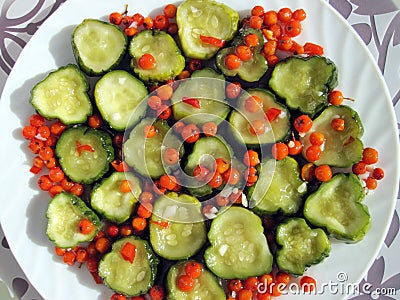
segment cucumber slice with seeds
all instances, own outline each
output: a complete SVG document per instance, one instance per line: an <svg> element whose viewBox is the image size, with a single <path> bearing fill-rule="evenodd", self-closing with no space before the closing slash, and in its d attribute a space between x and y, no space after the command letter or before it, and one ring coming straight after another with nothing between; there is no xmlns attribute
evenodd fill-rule
<svg viewBox="0 0 400 300"><path fill-rule="evenodd" d="M131 66L139 78L147 82L162 82L175 77L181 73L185 66L185 58L181 54L180 50L175 41L169 34L159 30L143 30L132 38L129 47L129 53L131 57ZM150 69L144 69L139 66L138 61L145 53L151 54L155 58L156 66Z"/></svg>
<svg viewBox="0 0 400 300"><path fill-rule="evenodd" d="M86 19L76 27L72 35L72 42L73 52L77 62L83 71L89 75L102 75L114 68L117 67L123 58L127 47L127 38L123 31L117 26L113 24L94 19Z"/></svg>
<svg viewBox="0 0 400 300"><path fill-rule="evenodd" d="M142 82L124 70L116 70L110 72L105 75L95 84L94 95L97 106L104 120L115 130L122 131L136 124L145 114L147 106L145 99L148 94L147 88L145 86Z"/></svg>
<svg viewBox="0 0 400 300"><path fill-rule="evenodd" d="M168 294L167 298L171 300L189 300L193 299L212 300L226 300L225 292L213 274L204 268L203 269L200 276L195 279L194 289L188 292L181 291L177 284L177 280L179 276L185 274L185 266L189 263L194 261L190 260L188 261L182 261L177 263L170 267L167 276L167 286Z"/></svg>
<svg viewBox="0 0 400 300"><path fill-rule="evenodd" d="M105 284L115 291L128 296L137 296L145 293L153 286L157 271L159 260L154 253L147 241L141 239L135 236L128 236L130 237L122 238L113 243L111 251L105 255L99 263L98 270L99 276L103 278ZM126 243L131 243L135 248L135 256L132 263L124 258L121 254L121 251Z"/></svg>
<svg viewBox="0 0 400 300"><path fill-rule="evenodd" d="M169 193L156 200L154 205L153 212L149 226L150 230L150 242L155 252L162 257L171 260L176 260L189 258L199 251L206 241L206 230L201 211L201 204L196 198L186 194Z"/></svg>
<svg viewBox="0 0 400 300"><path fill-rule="evenodd" d="M104 131L91 128L86 126L80 125L65 130L56 144L56 154L59 159L60 166L66 175L73 181L81 183L89 184L100 178L108 172L110 163L114 158L114 149L110 135Z"/></svg>
<svg viewBox="0 0 400 300"><path fill-rule="evenodd" d="M127 220L131 215L142 191L141 184L137 176L129 172L115 172L94 187L91 194L91 205L93 209L110 221L115 222L119 224ZM125 193L121 191L120 187L123 180L129 180L132 186L131 192Z"/></svg>
<svg viewBox="0 0 400 300"><path fill-rule="evenodd" d="M46 233L50 240L54 242L56 246L63 248L71 248L82 242L87 242L92 240L100 229L101 223L98 217L85 203L85 202L75 195L62 192L54 197L49 203L46 214L48 221ZM85 219L89 220L94 226L92 231L88 234L84 234L79 231L79 222Z"/></svg>
<svg viewBox="0 0 400 300"><path fill-rule="evenodd" d="M73 124L84 123L92 113L92 106L88 94L89 85L84 75L76 65L69 64L54 71L48 74L46 78L34 86L31 92L30 102L39 113L48 119L58 119L65 124L69 125Z"/></svg>

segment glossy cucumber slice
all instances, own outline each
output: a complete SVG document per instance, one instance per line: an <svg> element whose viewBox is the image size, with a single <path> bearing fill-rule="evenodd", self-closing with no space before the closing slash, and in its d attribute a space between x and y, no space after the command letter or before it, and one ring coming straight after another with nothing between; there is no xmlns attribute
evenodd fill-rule
<svg viewBox="0 0 400 300"><path fill-rule="evenodd" d="M262 275L270 272L272 268L273 257L271 253L265 236L263 232L263 227L260 218L248 209L236 206L232 206L220 211L216 218L212 221L208 236L211 246L205 250L204 258L207 266L215 275L225 279L231 279L236 278L243 279L248 277Z"/></svg>
<svg viewBox="0 0 400 300"><path fill-rule="evenodd" d="M356 242L362 239L370 227L370 216L367 206L361 203L365 196L365 191L360 181L356 175L352 174L337 174L329 181L321 184L317 191L313 193L306 199L304 207L304 215L309 222L318 227L325 227L327 231L337 238Z"/></svg>
<svg viewBox="0 0 400 300"><path fill-rule="evenodd" d="M279 224L276 233L276 239L277 243L280 247L277 251L276 260L279 270L285 271L295 275L302 275L307 267L320 262L331 253L331 245L329 239L325 233L321 228L311 229L303 218L291 218Z"/></svg>
<svg viewBox="0 0 400 300"><path fill-rule="evenodd" d="M147 107L145 99L148 94L147 88L145 86L142 82L124 70L116 70L108 73L101 78L95 85L94 94L96 104L103 118L113 129L122 131L134 125L144 116Z"/></svg>
<svg viewBox="0 0 400 300"><path fill-rule="evenodd" d="M104 131L91 128L83 125L79 125L68 129L63 132L56 145L56 154L59 160L60 165L65 174L73 181L88 184L94 182L108 172L110 163L114 158L114 149L110 135Z"/></svg>
<svg viewBox="0 0 400 300"><path fill-rule="evenodd" d="M286 100L286 105L292 109L297 109L306 114L314 115L328 105L328 94L337 86L338 80L338 71L336 65L332 61L325 57L319 56L304 57L292 56L278 63L273 70L269 83L270 88L278 95Z"/></svg>
<svg viewBox="0 0 400 300"><path fill-rule="evenodd" d="M132 173L128 172L113 172L110 176L104 179L93 188L91 195L91 205L94 210L105 217L106 219L119 224L125 221L130 217L142 191L140 179ZM131 192L123 193L120 187L123 180L129 180L132 187Z"/></svg>
<svg viewBox="0 0 400 300"><path fill-rule="evenodd" d="M310 134L313 132L319 132L323 134L325 138L325 142L323 148L320 159L314 162L317 165L321 165L326 164L337 167L349 167L362 159L363 144L360 138L363 136L363 126L360 118L357 112L350 107L342 105L343 106L329 106L313 121L313 125L311 129L301 140L304 146L303 149L303 156L306 157L305 152L307 148L311 145L310 140ZM331 125L333 119L340 118L344 120L345 126L344 130L340 131L333 129Z"/></svg>
<svg viewBox="0 0 400 300"><path fill-rule="evenodd" d="M94 19L86 19L76 27L72 35L72 45L75 58L82 70L89 75L101 75L118 66L125 54L128 42L127 37L119 27L107 22Z"/></svg>
<svg viewBox="0 0 400 300"><path fill-rule="evenodd" d="M128 296L135 296L146 293L153 285L157 272L157 268L159 260L152 250L148 242L135 236L130 236L125 238L122 238L113 243L111 251L105 255L99 263L98 270L99 276L103 278L105 284L115 291ZM121 252L124 247L128 242L135 247L135 254L133 262L125 259Z"/></svg>
<svg viewBox="0 0 400 300"><path fill-rule="evenodd" d="M185 67L185 58L181 54L180 50L175 41L170 35L165 32L157 30L143 30L132 38L129 47L129 53L131 57L131 65L134 71L141 80L153 82L166 81L179 75ZM155 58L156 64L154 68L148 69L144 69L139 66L138 61L144 54L150 54Z"/></svg>
<svg viewBox="0 0 400 300"><path fill-rule="evenodd" d="M171 260L176 260L189 258L199 251L206 241L206 230L201 211L201 204L196 198L186 194L169 193L156 200L153 208L153 212L149 226L150 230L150 242L155 252L162 257Z"/></svg>
<svg viewBox="0 0 400 300"><path fill-rule="evenodd" d="M146 177L157 178L175 168L179 167L179 162L174 165L169 165L163 161L163 153L168 148L174 148L180 151L180 155L182 158L184 150L179 139L174 135L167 122L150 118L146 118L134 127L123 147L123 152L126 163L135 169L140 174ZM156 135L150 138L146 138L144 134L144 128L149 125L154 126L157 132Z"/></svg>
<svg viewBox="0 0 400 300"><path fill-rule="evenodd" d="M185 274L185 266L190 263L195 261L193 259L188 261L182 261L175 264L171 266L168 272L167 277L167 287L168 293L167 298L171 300L189 300L193 299L212 300L226 300L225 292L214 275L203 267L201 274L198 278L195 279L194 289L188 292L182 291L178 288L177 281L180 276Z"/></svg>
<svg viewBox="0 0 400 300"><path fill-rule="evenodd" d="M88 94L89 85L84 75L76 65L69 64L54 71L48 74L46 78L34 86L31 92L31 96L30 101L33 106L40 114L48 119L58 119L68 125L82 123L86 121L88 116L92 114L92 106Z"/></svg>
<svg viewBox="0 0 400 300"><path fill-rule="evenodd" d="M307 191L307 184L300 179L300 169L296 160L290 157L287 157L282 160L268 159L261 164L258 181L249 190L248 196L250 200L249 205L255 212L262 214L273 214L279 211L285 214L293 214L297 212L303 203L303 196Z"/></svg>
<svg viewBox="0 0 400 300"><path fill-rule="evenodd" d="M211 194L214 190L206 183L211 179L212 173L209 179L201 182L196 179L193 174L194 169L199 165L206 167L209 170L214 170L214 164L216 159L222 158L228 162L231 163L233 156L233 152L231 148L225 141L222 137L218 136L213 137L203 137L196 141L192 151L189 155L187 159L186 164L184 168L185 173L192 177L193 182L191 181L185 184L192 195L199 196L205 196Z"/></svg>
<svg viewBox="0 0 400 300"><path fill-rule="evenodd" d="M85 203L85 202L75 195L62 192L53 197L48 206L46 214L48 221L46 233L50 240L54 242L56 246L63 248L71 248L77 245L78 243L90 241L95 237L101 227L101 223L98 217ZM79 231L79 223L85 219L89 220L93 225L93 229L89 234L84 234Z"/></svg>
<svg viewBox="0 0 400 300"><path fill-rule="evenodd" d="M249 89L239 98L238 102L237 109L233 110L229 118L230 125L232 126L232 132L238 142L256 146L265 144L272 143L286 139L290 133L290 114L286 107L276 101L275 97L272 93L264 89L257 88L253 89ZM245 107L246 100L252 96L257 96L263 103L262 109L255 113L248 112ZM250 130L252 123L256 120L262 120L265 124L266 128L265 132L255 135ZM269 121L266 117L274 109L274 116Z"/></svg>
<svg viewBox="0 0 400 300"><path fill-rule="evenodd" d="M185 0L178 8L176 18L179 30L178 32L181 45L186 56L191 58L208 59L214 56L219 49L219 47L206 43L202 42L200 35L216 38L225 41L230 41L234 36L237 30L239 20L239 16L238 12L224 4L211 0Z"/></svg>
<svg viewBox="0 0 400 300"><path fill-rule="evenodd" d="M179 86L174 93L171 99L174 117L178 120L183 119L184 122L193 123L201 125L207 122L213 122L217 124L221 123L227 116L230 110L229 106L225 100L225 85L224 76L209 68L206 68L192 73L191 78L181 82ZM196 98L199 102L200 108L194 107L187 103L181 102L185 98Z"/></svg>

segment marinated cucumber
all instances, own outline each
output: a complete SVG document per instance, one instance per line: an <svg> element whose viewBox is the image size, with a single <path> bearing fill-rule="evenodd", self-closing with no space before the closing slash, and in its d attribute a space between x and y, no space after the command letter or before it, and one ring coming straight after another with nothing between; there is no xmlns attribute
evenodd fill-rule
<svg viewBox="0 0 400 300"><path fill-rule="evenodd" d="M243 279L249 277L265 274L270 272L272 268L273 257L271 253L265 236L263 232L263 227L260 218L248 209L236 206L220 210L216 218L212 221L208 236L211 246L205 250L204 258L207 266L215 275L225 279L232 279L236 278Z"/></svg>
<svg viewBox="0 0 400 300"><path fill-rule="evenodd" d="M351 107L341 105L343 106L328 106L317 118L313 120L313 125L311 129L301 140L304 146L303 149L303 156L306 157L305 152L307 148L311 145L310 140L310 134L313 132L319 132L324 135L325 141L320 159L314 162L317 165L321 165L326 164L337 167L349 167L362 159L363 144L360 139L363 134L363 126L358 114ZM335 130L331 125L332 121L336 118L344 119L344 130Z"/></svg>
<svg viewBox="0 0 400 300"><path fill-rule="evenodd" d="M291 132L290 121L290 115L285 106L277 102L274 95L265 89L256 88L254 89L249 89L239 98L237 108L231 112L229 119L230 124L232 127L232 132L238 142L256 146L265 144L272 143L286 139ZM254 113L249 111L245 108L246 100L253 96L258 97L262 103L262 109ZM252 123L256 120L262 120L265 124L265 129L264 133L254 134L251 131ZM273 111L273 116L268 121L268 114Z"/></svg>
<svg viewBox="0 0 400 300"><path fill-rule="evenodd" d="M109 134L104 131L91 128L83 125L79 125L68 129L63 132L56 145L56 153L61 167L65 174L73 181L86 184L90 184L100 178L108 172L110 163L114 158L114 149L112 144L112 140Z"/></svg>
<svg viewBox="0 0 400 300"><path fill-rule="evenodd" d="M308 266L321 262L325 257L329 256L331 249L331 244L325 232L321 228L311 229L303 218L291 218L279 224L276 233L276 239L277 243L280 247L277 251L276 260L279 270L285 271L294 275L302 275Z"/></svg>
<svg viewBox="0 0 400 300"><path fill-rule="evenodd" d="M48 206L46 214L48 221L46 233L49 239L55 243L55 245L61 248L71 248L77 245L78 243L91 241L96 235L100 229L101 225L100 219L98 217L85 203L85 202L75 195L64 192L61 192L52 198ZM88 220L93 226L92 230L88 233L83 233L79 230L80 222L83 220Z"/></svg>
<svg viewBox="0 0 400 300"><path fill-rule="evenodd" d="M201 125L207 122L213 122L218 124L226 118L230 110L229 106L225 100L225 85L224 76L209 68L204 68L204 69L193 72L190 79L188 79L181 83L174 93L171 99L174 118L186 122ZM182 101L184 98L196 98L199 102L199 107L195 107Z"/></svg>
<svg viewBox="0 0 400 300"><path fill-rule="evenodd" d="M179 166L179 162L173 165L170 165L164 162L163 157L164 151L169 148L173 148L180 151L181 158L185 152L178 137L174 135L167 122L160 120L155 120L151 118L146 118L134 127L123 146L123 152L124 158L127 164L132 167L140 174L146 177L157 178L166 173L168 173ZM156 135L150 138L146 138L144 133L145 127L152 125L156 130Z"/></svg>
<svg viewBox="0 0 400 300"><path fill-rule="evenodd" d="M304 57L292 56L278 63L275 67L269 81L269 85L274 92L285 100L288 107L292 109L297 109L306 114L314 115L328 105L328 94L337 86L338 80L338 71L336 65L332 61L325 57L319 56Z"/></svg>
<svg viewBox="0 0 400 300"><path fill-rule="evenodd" d="M215 159L221 158L231 163L233 156L233 152L231 148L222 137L218 136L214 137L202 137L195 143L192 151L188 157L184 169L185 173L192 177L186 184L185 184L192 195L202 197L211 194L214 190L206 183L211 179L213 172L210 172L210 177L200 182L193 174L194 169L199 165L205 167L209 170L214 170Z"/></svg>
<svg viewBox="0 0 400 300"><path fill-rule="evenodd" d="M176 17L177 23L179 29L178 33L180 42L185 56L192 58L204 59L208 59L212 57L216 54L220 47L202 41L201 36L215 38L221 41L230 41L234 37L238 27L239 19L239 13L226 5L212 0L185 0L178 8Z"/></svg>
<svg viewBox="0 0 400 300"><path fill-rule="evenodd" d="M320 187L306 199L304 207L304 215L307 220L314 225L319 227L323 227L336 238L355 242L361 240L369 229L371 220L367 206L361 203L366 194L360 181L356 175L352 174L336 174L330 181L322 183Z"/></svg>
<svg viewBox="0 0 400 300"><path fill-rule="evenodd" d="M108 220L119 224L127 220L131 215L142 191L140 179L132 173L128 172L113 172L110 176L104 179L94 187L91 193L91 200L90 200L92 208L98 213L103 216ZM123 180L128 180L131 185L131 191L126 193L122 192L120 187Z"/></svg>
<svg viewBox="0 0 400 300"><path fill-rule="evenodd" d="M48 119L58 119L62 122L67 125L82 123L86 121L88 116L92 114L92 106L88 94L89 85L84 75L76 65L68 64L48 74L46 78L35 85L31 92L30 102L37 111L43 116Z"/></svg>
<svg viewBox="0 0 400 300"><path fill-rule="evenodd" d="M171 266L168 272L167 277L167 293L168 291L167 299L172 300L190 300L194 299L211 300L225 300L226 298L225 292L214 275L203 267L201 274L198 278L194 279L194 289L188 292L182 291L178 288L177 281L180 275L185 275L185 266L196 261L190 260L188 261L181 261Z"/></svg>
<svg viewBox="0 0 400 300"><path fill-rule="evenodd" d="M249 205L255 212L262 214L273 214L279 212L288 215L296 213L303 203L303 196L307 191L307 184L300 179L300 169L296 160L288 156L284 160L267 159L260 165L259 178L255 185L251 186L248 191Z"/></svg>
<svg viewBox="0 0 400 300"><path fill-rule="evenodd" d="M175 41L170 35L163 31L155 30L143 30L132 38L129 47L129 53L131 57L131 65L135 74L144 81L149 82L162 82L175 77L181 73L185 66L185 58L181 54L180 50ZM138 61L145 54L151 54L155 60L155 67L150 69L144 69L139 66Z"/></svg>
<svg viewBox="0 0 400 300"><path fill-rule="evenodd" d="M124 70L116 70L108 73L101 78L95 85L94 94L96 104L103 118L109 125L113 129L120 131L126 130L134 125L145 115L147 106L145 99L148 94L147 88L145 86L142 82Z"/></svg>
<svg viewBox="0 0 400 300"><path fill-rule="evenodd" d="M110 23L94 19L85 19L83 22L76 26L72 35L72 46L75 59L82 70L89 75L101 75L117 67L123 58L126 52L128 41L126 36L120 28Z"/></svg>
<svg viewBox="0 0 400 300"><path fill-rule="evenodd" d="M150 232L150 242L155 252L162 257L171 260L176 260L189 258L199 251L206 241L206 230L201 211L201 204L196 198L186 194L179 194L171 192L158 198L154 204L153 211L149 226Z"/></svg>
<svg viewBox="0 0 400 300"><path fill-rule="evenodd" d="M116 292L129 296L137 296L146 293L153 285L156 277L159 260L152 250L148 242L135 236L131 236L122 238L113 243L111 251L105 255L99 263L98 270L99 276L103 278L104 283ZM124 254L124 248L128 244L135 251L132 263Z"/></svg>

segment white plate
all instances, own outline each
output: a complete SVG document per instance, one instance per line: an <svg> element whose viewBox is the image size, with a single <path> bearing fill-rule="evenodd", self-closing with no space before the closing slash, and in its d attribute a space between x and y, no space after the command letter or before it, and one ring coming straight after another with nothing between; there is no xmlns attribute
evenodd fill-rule
<svg viewBox="0 0 400 300"><path fill-rule="evenodd" d="M33 110L29 103L30 89L50 71L58 67L74 61L70 43L70 38L73 28L85 18L99 18L106 19L110 12L123 10L126 0L68 0L46 21L32 38L21 54L9 77L0 102L0 124L1 132L0 165L3 171L0 176L0 203L1 223L11 249L28 278L45 299L109 299L111 292L101 285L96 285L85 268L70 267L62 263L53 251L53 246L48 240L45 234L46 222L45 213L49 197L46 193L40 192L37 187L37 178L29 173L32 156L27 150L27 142L21 138L21 129L26 123ZM365 126L364 145L378 148L380 155L379 166L385 169L385 177L374 194L367 196L365 202L369 207L372 219L372 228L362 242L354 244L334 242L331 254L323 263L311 268L308 272L318 279L318 292L324 289L325 293L318 296L327 299L336 299L346 297L339 291L352 283L360 281L377 255L387 231L394 209L399 179L399 153L397 128L388 90L378 68L369 52L359 37L339 14L323 1L289 0L250 1L222 0L242 13L247 15L251 7L259 3L267 9L278 9L284 6L288 6L293 9L303 7L308 15L300 42L309 41L318 43L324 46L326 55L339 66L339 87L346 96L356 99L355 103L348 103L358 111ZM140 12L144 15L160 13L163 6L168 2L160 0L153 0L148 2L132 1L129 5L129 13ZM296 291L290 291L289 299L301 299L304 297L292 295ZM345 280L341 282L341 274Z"/></svg>

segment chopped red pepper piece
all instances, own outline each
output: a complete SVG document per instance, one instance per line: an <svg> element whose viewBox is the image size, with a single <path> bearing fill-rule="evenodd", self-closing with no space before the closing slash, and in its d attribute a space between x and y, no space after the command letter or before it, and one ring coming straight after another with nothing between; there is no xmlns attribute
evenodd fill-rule
<svg viewBox="0 0 400 300"><path fill-rule="evenodd" d="M170 223L167 221L157 221L151 220L150 222L164 229L167 229L169 227Z"/></svg>
<svg viewBox="0 0 400 300"><path fill-rule="evenodd" d="M306 44L305 42L303 49L304 47L304 53L310 55L322 55L324 54L324 50L322 46L312 43L308 42Z"/></svg>
<svg viewBox="0 0 400 300"><path fill-rule="evenodd" d="M122 161L117 159L113 161L112 160L111 164L116 171L119 172L125 172L129 170L129 167L125 161Z"/></svg>
<svg viewBox="0 0 400 300"><path fill-rule="evenodd" d="M129 242L127 242L120 251L121 254L124 259L125 260L129 261L132 264L135 258L136 254L136 246Z"/></svg>
<svg viewBox="0 0 400 300"><path fill-rule="evenodd" d="M278 117L281 112L282 111L276 108L269 108L266 113L266 116L269 122L272 122L273 121Z"/></svg>
<svg viewBox="0 0 400 300"><path fill-rule="evenodd" d="M183 97L182 100L182 102L186 103L196 108L200 109L201 105L200 107L200 102L197 98Z"/></svg>
<svg viewBox="0 0 400 300"><path fill-rule="evenodd" d="M38 174L42 169L42 168L36 166L32 166L30 169L30 172L34 174Z"/></svg>
<svg viewBox="0 0 400 300"><path fill-rule="evenodd" d="M225 41L221 39L209 36L200 35L200 38L202 42L208 44L218 47L223 47L225 45Z"/></svg>
<svg viewBox="0 0 400 300"><path fill-rule="evenodd" d="M78 154L80 156L82 153L82 151L95 152L95 149L88 144L83 145L78 141L76 141L76 145Z"/></svg>

